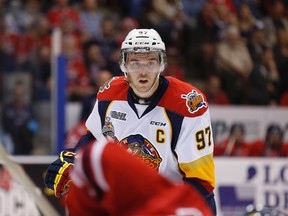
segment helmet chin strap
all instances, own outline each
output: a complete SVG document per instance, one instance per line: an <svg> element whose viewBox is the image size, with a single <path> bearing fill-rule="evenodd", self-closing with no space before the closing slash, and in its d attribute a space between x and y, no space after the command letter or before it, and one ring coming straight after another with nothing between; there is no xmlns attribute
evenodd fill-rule
<svg viewBox="0 0 288 216"><path fill-rule="evenodd" d="M156 82L160 80L159 79L161 71L159 71L157 77L155 79L153 84L150 89L146 92L145 91L145 96L143 97L142 95L138 95L134 88L132 84L129 81L129 79L127 75L127 71L125 74L124 72L127 81L129 85L133 90L136 95L141 98L148 98L153 95L154 92L153 91L154 87L156 86L158 82Z"/></svg>

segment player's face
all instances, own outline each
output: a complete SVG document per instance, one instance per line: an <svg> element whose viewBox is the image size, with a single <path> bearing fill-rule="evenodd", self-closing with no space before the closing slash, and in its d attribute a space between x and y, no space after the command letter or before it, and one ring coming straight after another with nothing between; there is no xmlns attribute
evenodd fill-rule
<svg viewBox="0 0 288 216"><path fill-rule="evenodd" d="M156 90L158 86L159 78L158 80L160 70L160 66L159 57L158 53L152 52L154 53L128 53L127 60L125 66L127 70L127 78L135 94L142 98L147 98L151 96Z"/></svg>

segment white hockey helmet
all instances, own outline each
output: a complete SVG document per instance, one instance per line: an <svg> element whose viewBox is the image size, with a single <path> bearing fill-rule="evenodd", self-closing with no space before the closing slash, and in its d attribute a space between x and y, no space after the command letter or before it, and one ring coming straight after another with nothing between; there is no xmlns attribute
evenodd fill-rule
<svg viewBox="0 0 288 216"><path fill-rule="evenodd" d="M140 52L157 52L159 53L160 65L160 72L162 72L165 68L167 64L167 61L165 45L157 31L153 29L132 29L128 34L123 42L121 46L120 67L123 72L127 74L127 70L125 66L126 61L128 52L129 53Z"/></svg>

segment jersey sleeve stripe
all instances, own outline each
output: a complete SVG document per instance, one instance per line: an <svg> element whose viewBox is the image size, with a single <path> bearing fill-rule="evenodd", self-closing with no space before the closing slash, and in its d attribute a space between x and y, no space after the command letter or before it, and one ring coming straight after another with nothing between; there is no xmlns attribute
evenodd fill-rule
<svg viewBox="0 0 288 216"><path fill-rule="evenodd" d="M171 148L173 152L175 150L178 139L180 133L183 120L183 116L180 115L168 110L165 110L165 113L170 122L170 124L172 132L172 137Z"/></svg>
<svg viewBox="0 0 288 216"><path fill-rule="evenodd" d="M103 127L105 120L106 115L107 117L107 113L108 107L114 102L112 101L99 101L98 104L98 109L99 115L101 119L102 128Z"/></svg>
<svg viewBox="0 0 288 216"><path fill-rule="evenodd" d="M101 139L103 140L99 140L95 146L94 144L91 154L92 155L91 162L93 165L93 170L94 176L99 186L103 191L107 191L109 190L109 186L105 178L104 173L102 167L102 154L107 143L107 140L105 139Z"/></svg>
<svg viewBox="0 0 288 216"><path fill-rule="evenodd" d="M192 162L188 163L180 163L179 166L181 170L185 173L185 177L188 178L199 178L210 183L215 189L214 170L214 164L213 159L213 155L212 153L208 155L207 155L196 160Z"/></svg>

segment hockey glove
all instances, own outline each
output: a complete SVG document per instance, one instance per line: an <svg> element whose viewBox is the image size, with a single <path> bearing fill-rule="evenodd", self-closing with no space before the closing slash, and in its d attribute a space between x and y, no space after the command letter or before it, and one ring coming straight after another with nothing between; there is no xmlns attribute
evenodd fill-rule
<svg viewBox="0 0 288 216"><path fill-rule="evenodd" d="M68 191L69 187L71 181L69 175L70 170L74 167L74 161L75 153L72 149L68 149L61 152L58 159L51 164L49 166L46 171L45 178L44 176L44 181L46 186L54 191L56 197L58 198L65 195Z"/></svg>

